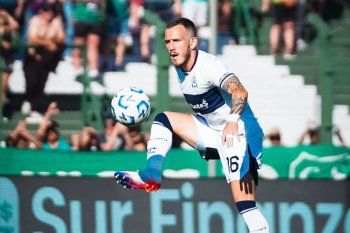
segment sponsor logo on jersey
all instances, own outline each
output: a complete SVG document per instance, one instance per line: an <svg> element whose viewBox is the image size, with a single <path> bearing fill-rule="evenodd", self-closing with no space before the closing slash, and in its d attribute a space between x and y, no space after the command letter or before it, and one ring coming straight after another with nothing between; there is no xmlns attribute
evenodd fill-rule
<svg viewBox="0 0 350 233"><path fill-rule="evenodd" d="M202 99L202 103L193 105L194 104L188 104L190 105L192 109L196 110L197 109L208 109L209 105L207 101L204 99Z"/></svg>

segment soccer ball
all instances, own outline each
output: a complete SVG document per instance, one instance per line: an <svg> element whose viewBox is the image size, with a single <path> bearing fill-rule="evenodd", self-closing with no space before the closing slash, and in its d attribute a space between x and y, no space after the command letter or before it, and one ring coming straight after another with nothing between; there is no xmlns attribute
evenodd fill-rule
<svg viewBox="0 0 350 233"><path fill-rule="evenodd" d="M116 95L112 98L111 103L111 110L112 114L117 121L125 125L134 125L138 124L142 122L148 118L151 110L150 101L147 95L141 89L133 87L126 87L118 91Z"/></svg>

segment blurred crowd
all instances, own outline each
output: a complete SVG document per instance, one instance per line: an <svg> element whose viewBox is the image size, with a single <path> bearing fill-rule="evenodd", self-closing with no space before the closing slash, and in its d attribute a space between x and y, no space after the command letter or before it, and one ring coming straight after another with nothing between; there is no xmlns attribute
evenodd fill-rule
<svg viewBox="0 0 350 233"><path fill-rule="evenodd" d="M16 127L6 139L5 144L6 147L11 147L31 149L62 150L85 151L100 151L123 150L135 150L142 151L146 150L146 143L148 139L147 135L142 134L140 126L136 126L128 127L117 122L113 119L109 118L104 121L104 132L99 132L91 126L85 127L79 132L71 133L69 142L61 136L59 122L53 119L60 111L56 102L52 102L45 113L44 118L40 123L35 134L33 134L27 129L25 120L19 121Z"/></svg>
<svg viewBox="0 0 350 233"><path fill-rule="evenodd" d="M51 118L59 113L57 103L51 103L45 113L42 108L47 104L44 95L44 89L50 72L55 72L58 63L62 60L69 62L74 66L77 78L83 74L83 53L82 46L86 46L87 74L92 80L99 79L104 71L123 71L125 64L125 53L137 47L139 51L139 59L144 62L150 62L152 50L151 37L152 31L150 25L141 18L145 9L151 11L167 23L172 19L179 16L191 18L199 27L207 25L208 15L208 2L204 0L174 0L28 0L0 0L0 60L4 59L5 65L2 80L2 103L5 115L9 104L8 93L8 83L12 70L14 61L18 59L23 61L23 69L25 80L25 91L24 100L21 106L21 112L27 116L26 120L20 121L15 129L7 138L5 143L7 147L54 149L88 151L106 151L118 149L133 150L146 150L147 136L142 134L140 126L128 127L116 122L112 119L106 119L104 123L104 132L99 132L91 127L85 127L79 132L72 134L68 142L60 135L60 123ZM40 124L35 134L26 127L29 123Z"/></svg>
<svg viewBox="0 0 350 233"><path fill-rule="evenodd" d="M90 126L83 127L81 131L72 133L68 141L61 133L59 121L54 119L61 113L56 102L51 102L46 111L43 118L34 134L27 127L27 122L24 120L20 120L15 128L7 137L5 141L1 146L5 147L9 147L29 149L59 150L78 151L103 151L124 150L145 151L147 148L147 143L149 135L142 132L141 125L127 126L117 122L114 118L106 118L104 122L104 130L101 132ZM173 137L172 146L174 148L186 147L178 136L174 135Z"/></svg>
<svg viewBox="0 0 350 233"><path fill-rule="evenodd" d="M350 3L345 1L319 0L262 0L261 11L262 15L269 15L272 19L272 25L270 29L269 39L270 41L270 53L273 55L277 55L282 53L284 59L289 60L294 59L297 52L306 49L308 41L315 37L316 32L307 21L307 14L310 12L314 12L327 22L333 19L337 19L341 17L344 9Z"/></svg>
<svg viewBox="0 0 350 233"><path fill-rule="evenodd" d="M62 139L59 130L59 124L50 118L58 112L57 105L52 103L44 114L43 110L44 88L50 72L55 72L58 63L62 60L69 62L74 66L77 78L84 72L81 46L86 45L87 65L87 74L92 79L99 79L104 71L123 71L125 66L125 54L129 52L134 53L136 48L140 61L151 62L152 48L151 37L152 31L150 25L141 18L145 9L151 11L167 23L175 17L181 16L191 19L200 28L208 25L208 0L0 0L0 57L0 65L5 67L2 78L1 100L5 115L9 102L7 94L8 90L8 83L12 70L13 63L17 59L23 60L23 69L26 82L24 99L21 109L22 113L28 115L33 119L39 119L40 126L36 134L32 135L26 128L26 121L20 121L15 129L8 138L6 142L8 146L39 148L54 148L80 150L145 149L146 136L142 135L139 127L129 128L115 122L111 119L105 120L105 132L101 134L91 127L85 127L80 133L72 134L69 142ZM342 6L335 1L327 0L261 0L261 9L251 8L251 17L260 25L265 16L272 18L273 23L270 30L270 53L276 55L282 53L284 59L293 59L298 50L304 49L307 45L305 38L306 21L305 16L307 12L312 11L317 13L327 21L340 16L342 12ZM244 38L240 38L235 27L236 14L235 5L237 1L227 0L218 0L218 30L229 35L229 44L244 44Z"/></svg>
<svg viewBox="0 0 350 233"><path fill-rule="evenodd" d="M2 103L5 107L9 104L7 94L8 81L12 71L13 64L16 59L23 60L23 68L25 80L25 95L21 110L23 114L30 114L32 118L43 118L42 110L45 86L50 72L54 72L60 60L69 61L74 67L77 78L84 73L83 46L86 46L86 53L87 75L93 80L99 80L104 71L123 71L125 66L125 53L129 50L137 50L140 60L144 62L150 62L152 51L151 35L152 33L151 26L141 18L145 9L151 11L167 23L175 17L180 16L191 18L199 27L207 25L208 5L206 0L154 0L0 0L0 60L4 59L5 69L3 73L2 94Z"/></svg>
<svg viewBox="0 0 350 233"><path fill-rule="evenodd" d="M310 121L310 123L309 121L305 130L300 136L297 143L299 145L315 145L320 144L320 126L319 126L314 122ZM284 146L283 141L282 134L278 128L274 128L267 132L265 136L264 137L264 145L268 147L275 147ZM336 144L340 146L347 146L342 135L342 133L340 129L336 127L334 127L332 134L335 136Z"/></svg>
<svg viewBox="0 0 350 233"><path fill-rule="evenodd" d="M0 0L0 53L5 63L5 71L3 75L2 103L7 104L6 91L14 60L18 59L23 60L23 69L26 82L25 93L25 101L22 107L22 112L27 113L38 110L38 106L42 105L43 91L50 72L54 72L60 60L68 61L74 66L77 77L83 73L82 45L86 45L87 65L87 75L93 79L98 79L104 71L116 71L125 69L125 52L138 53L140 61L150 62L152 53L151 38L152 31L150 25L142 19L145 10L151 11L167 23L175 17L181 16L193 20L197 27L201 28L208 25L208 0ZM343 7L340 1L324 0L260 0L261 10L250 1L250 16L257 30L266 16L272 19L273 23L270 31L270 53L276 55L282 52L284 59L293 59L298 50L306 49L307 43L306 37L312 37L306 21L307 12L314 11L326 20L339 17L342 13ZM218 32L227 35L231 44L244 44L246 40L237 31L239 17L243 27L247 23L242 15L236 11L235 5L238 1L226 0L218 0Z"/></svg>

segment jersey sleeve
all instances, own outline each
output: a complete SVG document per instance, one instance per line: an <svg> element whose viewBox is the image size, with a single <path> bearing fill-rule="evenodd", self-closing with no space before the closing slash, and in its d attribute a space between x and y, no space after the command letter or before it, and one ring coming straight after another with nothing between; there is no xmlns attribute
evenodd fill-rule
<svg viewBox="0 0 350 233"><path fill-rule="evenodd" d="M234 75L234 73L230 71L226 65L217 57L212 55L208 55L208 62L204 64L204 70L203 75L208 83L211 85L216 86L220 88L225 79L231 75Z"/></svg>

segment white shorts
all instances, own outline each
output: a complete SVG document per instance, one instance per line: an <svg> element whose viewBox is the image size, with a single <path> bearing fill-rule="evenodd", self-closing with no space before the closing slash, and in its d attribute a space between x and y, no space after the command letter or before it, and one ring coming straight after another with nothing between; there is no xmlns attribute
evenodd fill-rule
<svg viewBox="0 0 350 233"><path fill-rule="evenodd" d="M222 131L218 131L211 128L201 121L201 119L193 116L196 126L199 137L197 144L197 148L202 156L206 155L209 153L212 158L214 152L218 154L220 158L225 175L228 183L234 180L240 180L246 174L250 171L254 177L257 185L257 172L258 166L255 158L261 158L262 154L262 139L251 140L248 144L245 136L239 136L239 142L236 138L232 147L228 147L222 144Z"/></svg>

